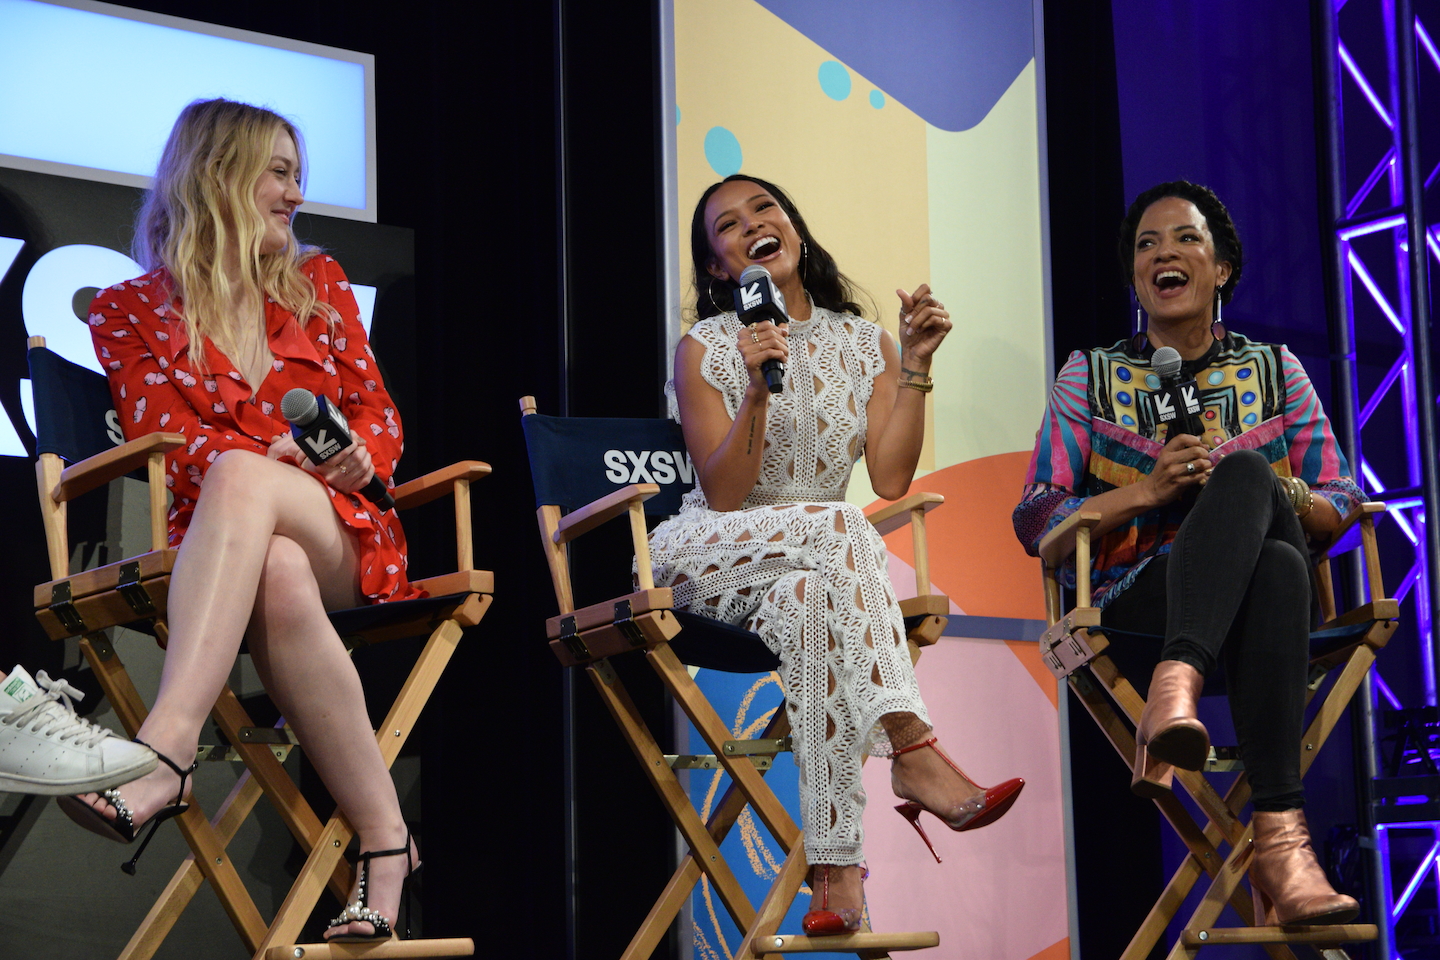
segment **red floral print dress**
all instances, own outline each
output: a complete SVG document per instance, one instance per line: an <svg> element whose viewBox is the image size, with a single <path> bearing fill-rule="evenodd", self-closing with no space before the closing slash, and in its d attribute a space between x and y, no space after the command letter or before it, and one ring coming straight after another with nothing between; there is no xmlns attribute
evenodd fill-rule
<svg viewBox="0 0 1440 960"><path fill-rule="evenodd" d="M169 516L169 545L177 547L186 532L209 465L224 451L238 449L265 455L273 437L290 429L280 412L281 397L293 387L327 395L343 411L353 430L365 437L377 475L389 486L404 444L398 412L384 386L345 275L333 258L317 253L301 267L315 287L318 300L335 308L342 320L332 333L329 322L316 315L301 324L292 313L267 298L265 313L273 369L254 391L232 364L207 338L203 373L196 369L187 332L168 299L168 274L163 269L101 290L91 305L88 319L97 356L106 372L123 430L128 439L157 431L181 433L189 444L168 453L166 483L174 499ZM408 582L405 535L393 511L385 514L360 493L342 494L307 472L325 487L340 522L354 533L360 546L360 590L370 602L408 599L426 595Z"/></svg>

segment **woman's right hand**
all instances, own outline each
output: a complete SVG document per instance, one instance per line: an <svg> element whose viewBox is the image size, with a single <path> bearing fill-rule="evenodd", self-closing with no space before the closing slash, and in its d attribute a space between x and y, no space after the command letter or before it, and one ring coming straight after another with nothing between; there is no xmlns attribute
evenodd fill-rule
<svg viewBox="0 0 1440 960"><path fill-rule="evenodd" d="M737 336L737 343L750 376L750 390L768 395L768 390L761 367L767 360L779 360L782 364L788 362L789 347L788 340L788 326L781 327L768 320L753 325L742 327Z"/></svg>
<svg viewBox="0 0 1440 960"><path fill-rule="evenodd" d="M1153 469L1142 483L1149 486L1154 506L1161 506L1178 500L1187 490L1204 486L1213 467L1209 450L1201 439L1189 434L1180 434L1170 440L1162 451Z"/></svg>

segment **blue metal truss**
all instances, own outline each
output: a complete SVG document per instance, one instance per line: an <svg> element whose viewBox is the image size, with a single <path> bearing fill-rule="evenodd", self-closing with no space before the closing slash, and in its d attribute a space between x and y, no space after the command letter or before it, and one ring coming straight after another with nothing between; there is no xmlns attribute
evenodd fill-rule
<svg viewBox="0 0 1440 960"><path fill-rule="evenodd" d="M1379 773L1417 773L1415 794L1376 803L1368 783L1360 826L1374 839L1374 867L1368 899L1381 929L1379 956L1390 960L1410 949L1440 945L1440 779L1434 760L1440 756L1440 715L1437 704L1435 625L1440 624L1440 525L1426 522L1440 513L1440 464L1437 459L1430 320L1429 265L1440 260L1440 231L1425 215L1425 196L1440 174L1432 132L1440 128L1440 52L1410 0L1316 0L1315 36L1326 89L1330 171L1332 406L1340 439L1369 494L1389 505L1382 550L1394 594L1402 602L1403 640L1390 645L1360 698L1363 764L1371 782ZM1383 737L1376 716L1404 719L1401 735ZM1362 592L1366 579L1357 575L1349 579ZM1422 87L1432 91L1432 101L1422 104Z"/></svg>

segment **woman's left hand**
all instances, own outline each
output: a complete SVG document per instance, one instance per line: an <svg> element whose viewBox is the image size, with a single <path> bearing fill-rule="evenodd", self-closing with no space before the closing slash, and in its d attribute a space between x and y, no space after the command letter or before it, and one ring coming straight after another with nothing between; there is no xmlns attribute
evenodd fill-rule
<svg viewBox="0 0 1440 960"><path fill-rule="evenodd" d="M943 304L933 297L928 284L922 284L912 294L900 289L896 291L901 303L899 337L903 361L912 365L917 362L928 364L930 358L950 331L953 325Z"/></svg>
<svg viewBox="0 0 1440 960"><path fill-rule="evenodd" d="M314 464L306 457L290 434L280 434L274 438L266 455L273 459L287 460L318 476L332 488L341 493L352 493L367 485L374 472L371 457L367 449L364 437L351 430L353 444L320 465Z"/></svg>

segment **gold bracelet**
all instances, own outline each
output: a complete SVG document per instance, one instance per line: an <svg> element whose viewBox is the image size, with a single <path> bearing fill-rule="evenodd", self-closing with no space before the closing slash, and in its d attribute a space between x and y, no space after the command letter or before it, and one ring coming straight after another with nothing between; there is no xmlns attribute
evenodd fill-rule
<svg viewBox="0 0 1440 960"><path fill-rule="evenodd" d="M921 379L903 379L899 381L899 386L914 389L922 393L930 393L934 387L933 378L926 376Z"/></svg>
<svg viewBox="0 0 1440 960"><path fill-rule="evenodd" d="M1301 478L1291 476L1282 479L1297 517L1304 518L1313 509L1314 495L1308 484Z"/></svg>

